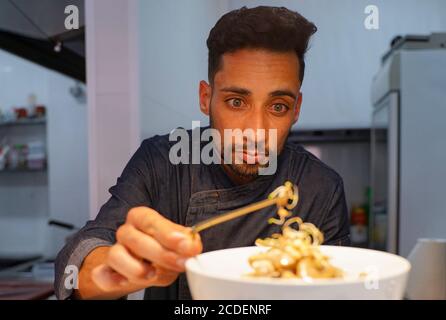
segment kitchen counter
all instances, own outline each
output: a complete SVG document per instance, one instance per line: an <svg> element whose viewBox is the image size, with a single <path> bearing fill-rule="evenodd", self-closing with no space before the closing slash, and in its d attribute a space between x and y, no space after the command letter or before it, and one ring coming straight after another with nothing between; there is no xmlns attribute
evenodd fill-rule
<svg viewBox="0 0 446 320"><path fill-rule="evenodd" d="M51 296L54 292L53 283L18 278L16 279L0 279L0 300L35 300L46 299Z"/></svg>
<svg viewBox="0 0 446 320"><path fill-rule="evenodd" d="M43 262L39 259L31 261L8 268L4 269L0 271L0 300L33 300L46 299L50 297L54 294L53 280L54 276L54 267L53 263Z"/></svg>

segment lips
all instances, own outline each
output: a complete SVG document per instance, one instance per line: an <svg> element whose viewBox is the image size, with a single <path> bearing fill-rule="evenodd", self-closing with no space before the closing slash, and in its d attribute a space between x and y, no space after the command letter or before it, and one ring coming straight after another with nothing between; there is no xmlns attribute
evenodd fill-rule
<svg viewBox="0 0 446 320"><path fill-rule="evenodd" d="M237 146L233 147L232 153L233 153L235 160L235 164L247 163L248 164L263 164L267 163L269 152L263 148L252 148L248 146L244 145L245 146Z"/></svg>
<svg viewBox="0 0 446 320"><path fill-rule="evenodd" d="M266 157L265 153L251 153L243 152L242 155L243 161L246 163L255 164L259 163Z"/></svg>

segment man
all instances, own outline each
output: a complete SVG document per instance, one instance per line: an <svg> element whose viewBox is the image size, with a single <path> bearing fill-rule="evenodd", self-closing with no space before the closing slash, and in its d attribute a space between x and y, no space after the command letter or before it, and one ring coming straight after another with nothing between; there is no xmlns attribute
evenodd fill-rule
<svg viewBox="0 0 446 320"><path fill-rule="evenodd" d="M280 226L267 224L267 219L276 215L273 207L225 223L201 232L200 237L190 238L190 226L205 219L266 198L270 192L288 180L299 186L300 201L291 214L301 216L305 221L314 223L325 234L326 244L349 245L349 228L342 180L339 175L301 147L286 142L291 126L298 120L302 99L301 87L304 76L304 57L310 37L316 32L316 27L299 14L284 8L260 7L250 9L244 8L224 14L211 31L207 43L209 51L209 83L201 81L199 87L200 111L209 116L211 128L223 136L226 129L248 129L274 132L276 139L270 140L268 133L261 142L265 145L265 152L230 149L232 160L240 156L243 163L202 164L173 164L169 157L169 152L174 143L165 135L145 140L126 166L116 185L110 189L111 197L101 209L96 220L89 222L61 251L56 262L56 293L60 299L122 298L131 293L146 288L145 299L190 299L190 294L184 274L184 263L186 259L201 252L226 248L253 245L255 239L280 231ZM74 291L64 285L66 281L65 267L74 265L79 268L79 287ZM260 169L266 165L260 158L277 153L277 168L273 174L259 175ZM217 149L221 158L232 139L223 141Z"/></svg>

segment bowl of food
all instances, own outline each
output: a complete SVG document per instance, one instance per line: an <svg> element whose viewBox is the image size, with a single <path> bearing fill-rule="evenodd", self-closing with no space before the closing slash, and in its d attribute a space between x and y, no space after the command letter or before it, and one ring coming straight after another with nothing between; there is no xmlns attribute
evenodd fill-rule
<svg viewBox="0 0 446 320"><path fill-rule="evenodd" d="M270 238L257 240L256 246L226 249L204 253L186 261L186 271L189 288L194 299L243 299L257 299L261 300L286 299L402 299L405 290L410 264L406 259L396 255L380 251L360 248L320 245L323 240L322 234L312 224L304 223L297 217L289 220L283 225L282 234L274 234ZM290 227L294 223L299 224L299 229Z"/></svg>

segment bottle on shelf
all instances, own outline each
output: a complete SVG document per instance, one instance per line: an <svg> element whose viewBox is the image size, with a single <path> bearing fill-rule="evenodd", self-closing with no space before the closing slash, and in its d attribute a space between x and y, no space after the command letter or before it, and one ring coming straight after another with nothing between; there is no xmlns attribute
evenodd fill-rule
<svg viewBox="0 0 446 320"><path fill-rule="evenodd" d="M41 141L34 141L28 143L27 164L27 168L31 170L39 170L44 168L46 160L44 143Z"/></svg>
<svg viewBox="0 0 446 320"><path fill-rule="evenodd" d="M368 233L367 216L365 208L361 206L356 206L358 207L353 207L351 214L351 220L350 229L351 241L353 246L362 247L367 247Z"/></svg>
<svg viewBox="0 0 446 320"><path fill-rule="evenodd" d="M6 168L7 158L10 148L8 145L0 145L0 171L4 170Z"/></svg>

